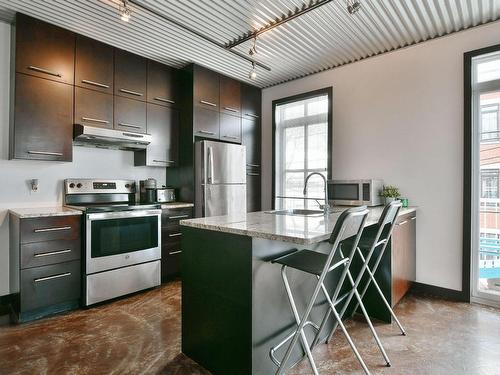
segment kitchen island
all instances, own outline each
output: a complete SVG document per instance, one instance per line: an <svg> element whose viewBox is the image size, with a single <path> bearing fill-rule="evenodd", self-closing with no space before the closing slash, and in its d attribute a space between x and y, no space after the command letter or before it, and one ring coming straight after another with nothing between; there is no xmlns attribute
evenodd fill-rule
<svg viewBox="0 0 500 375"><path fill-rule="evenodd" d="M294 249L306 248L325 253L331 250L328 240L335 224L344 208L337 208L335 212L326 216L279 215L271 212L258 212L245 214L193 219L181 221L183 237L182 242L183 252L182 257L183 279L182 302L182 351L214 374L273 374L277 368L270 355L270 349L282 341L295 328L294 319L285 292L279 265L269 261ZM382 261L376 277L387 299L394 305L405 293L414 277L415 257L415 238L416 208L405 208L400 211L392 240ZM290 270L288 274L299 312L303 312L316 282L315 277ZM371 316L390 322L390 316L381 302L370 288L365 298L365 304ZM309 318L318 325L328 308L325 298L320 294ZM376 223L384 207L370 208L366 232ZM295 349L289 362L291 366L305 355L299 343ZM325 284L332 289L342 270L328 274ZM325 340L333 321L332 317L323 333L320 342ZM275 352L276 359L281 360L287 344ZM352 264L351 269L354 275L360 269L360 260ZM310 341L315 333L311 327L305 330Z"/></svg>

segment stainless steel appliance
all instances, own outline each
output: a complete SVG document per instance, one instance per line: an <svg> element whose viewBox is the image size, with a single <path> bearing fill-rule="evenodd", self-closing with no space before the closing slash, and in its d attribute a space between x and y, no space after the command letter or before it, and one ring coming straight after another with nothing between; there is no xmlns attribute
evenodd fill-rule
<svg viewBox="0 0 500 375"><path fill-rule="evenodd" d="M328 180L328 197L329 201L336 205L358 206L362 205L373 206L384 205L383 198L379 196L380 192L383 188L383 181L375 179L360 179L358 180Z"/></svg>
<svg viewBox="0 0 500 375"><path fill-rule="evenodd" d="M143 134L132 132L122 131L75 124L74 127L74 145L124 150L137 151L146 149L152 140L152 136L149 134Z"/></svg>
<svg viewBox="0 0 500 375"><path fill-rule="evenodd" d="M156 188L156 198L158 203L160 203L175 202L176 198L175 193L175 189L173 188L169 188L164 187L160 188Z"/></svg>
<svg viewBox="0 0 500 375"><path fill-rule="evenodd" d="M84 239L85 269L83 273L84 297L84 304L89 305L148 288L160 285L161 235L161 210L159 204L135 204L136 185L134 180L76 179L65 179L64 184L64 202L66 206L81 210L84 215Z"/></svg>
<svg viewBox="0 0 500 375"><path fill-rule="evenodd" d="M140 183L140 202L143 203L156 203L157 199L156 191L157 189L157 181L153 178L149 178L146 180L141 180Z"/></svg>
<svg viewBox="0 0 500 375"><path fill-rule="evenodd" d="M198 141L195 145L195 176L196 186L195 190L196 212L196 217L205 217L241 213L246 213L246 151L245 146L212 141Z"/></svg>

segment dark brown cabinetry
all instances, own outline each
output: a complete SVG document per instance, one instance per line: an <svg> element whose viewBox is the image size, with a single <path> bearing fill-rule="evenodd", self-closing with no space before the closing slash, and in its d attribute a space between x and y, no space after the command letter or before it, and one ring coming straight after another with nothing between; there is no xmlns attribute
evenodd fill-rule
<svg viewBox="0 0 500 375"><path fill-rule="evenodd" d="M242 117L252 119L259 119L261 114L261 91L259 88L246 84L242 84L241 91Z"/></svg>
<svg viewBox="0 0 500 375"><path fill-rule="evenodd" d="M10 157L20 159L50 160L59 161L72 161L72 154L73 86L24 74L16 73L15 80L15 92L13 112L14 121L11 125L11 140Z"/></svg>
<svg viewBox="0 0 500 375"><path fill-rule="evenodd" d="M115 49L115 54L114 65L115 69L114 74L114 89L115 95L142 101L146 101L147 73L147 60L144 58L122 50Z"/></svg>
<svg viewBox="0 0 500 375"><path fill-rule="evenodd" d="M175 69L169 67L165 65L152 61L148 61L147 84L147 101L155 104L173 107L179 107L178 82Z"/></svg>
<svg viewBox="0 0 500 375"><path fill-rule="evenodd" d="M194 105L214 111L219 111L219 76L217 73L202 67L195 65L193 67L193 83L194 101Z"/></svg>
<svg viewBox="0 0 500 375"><path fill-rule="evenodd" d="M15 59L16 71L51 80L68 84L74 84L75 34L69 31L21 14L17 14L15 29L16 34L15 45L16 54Z"/></svg>
<svg viewBox="0 0 500 375"><path fill-rule="evenodd" d="M220 75L220 111L226 113L236 116L241 116L241 83L231 78Z"/></svg>
<svg viewBox="0 0 500 375"><path fill-rule="evenodd" d="M81 87L98 91L109 94L113 93L114 54L113 47L85 37L78 35L76 37L75 77L75 85Z"/></svg>
<svg viewBox="0 0 500 375"><path fill-rule="evenodd" d="M241 118L237 116L229 115L225 113L220 113L220 128L219 132L220 140L237 143L241 143Z"/></svg>
<svg viewBox="0 0 500 375"><path fill-rule="evenodd" d="M218 111L211 110L197 106L195 106L193 111L193 129L194 135L199 137L215 139L219 139L219 123L220 115Z"/></svg>
<svg viewBox="0 0 500 375"><path fill-rule="evenodd" d="M118 96L114 96L114 129L137 133L146 133L146 103L139 101Z"/></svg>
<svg viewBox="0 0 500 375"><path fill-rule="evenodd" d="M152 135L152 142L148 145L146 150L135 152L134 157L134 165L139 166L143 165L152 166L171 167L177 165L178 159L179 123L179 112L174 109L147 103L147 132Z"/></svg>
<svg viewBox="0 0 500 375"><path fill-rule="evenodd" d="M247 212L261 211L261 137L260 120L252 118L242 118L242 144L246 146L247 190Z"/></svg>
<svg viewBox="0 0 500 375"><path fill-rule="evenodd" d="M181 270L180 265L181 255L182 251L181 246L181 239L182 235L179 223L180 220L191 218L193 214L192 212L192 208L166 208L162 210L162 262L161 266L162 282L164 282L176 276L180 275Z"/></svg>
<svg viewBox="0 0 500 375"><path fill-rule="evenodd" d="M75 108L74 123L98 127L109 128L113 128L113 97L112 95L83 88L79 87L75 87Z"/></svg>
<svg viewBox="0 0 500 375"><path fill-rule="evenodd" d="M10 222L10 235L11 281L13 289L18 289L13 306L16 319L21 322L36 319L44 316L78 307L81 295L80 263L81 245L81 221L80 216L58 216L38 218L21 218L11 213Z"/></svg>
<svg viewBox="0 0 500 375"><path fill-rule="evenodd" d="M260 172L257 172L247 169L247 177L246 175L247 181L247 212L256 212L261 210L261 179Z"/></svg>

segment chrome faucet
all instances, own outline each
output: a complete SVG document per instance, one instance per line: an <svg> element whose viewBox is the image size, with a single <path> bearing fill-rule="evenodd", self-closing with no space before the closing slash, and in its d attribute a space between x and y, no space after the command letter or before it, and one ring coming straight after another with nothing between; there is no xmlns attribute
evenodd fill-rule
<svg viewBox="0 0 500 375"><path fill-rule="evenodd" d="M303 191L303 195L306 196L307 192L307 185L310 178L314 175L318 175L322 178L324 182L325 203L326 204L322 205L318 203L320 208L321 209L323 210L325 215L329 213L330 211L330 207L328 201L328 190L327 186L328 186L326 177L322 174L318 172L313 172L306 177L305 183Z"/></svg>

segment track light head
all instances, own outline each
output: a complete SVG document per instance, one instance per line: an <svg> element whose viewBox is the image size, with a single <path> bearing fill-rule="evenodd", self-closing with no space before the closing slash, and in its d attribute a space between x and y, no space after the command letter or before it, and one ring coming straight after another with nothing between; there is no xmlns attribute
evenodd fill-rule
<svg viewBox="0 0 500 375"><path fill-rule="evenodd" d="M357 13L361 8L361 4L360 1L356 0L348 0L347 3L347 10L350 15Z"/></svg>
<svg viewBox="0 0 500 375"><path fill-rule="evenodd" d="M257 74L255 66L255 64L256 63L252 62L252 68L249 73L249 77L251 80L255 80L257 78Z"/></svg>
<svg viewBox="0 0 500 375"><path fill-rule="evenodd" d="M130 20L131 14L131 9L128 4L128 0L121 0L121 2L119 8L120 17L122 21L127 22Z"/></svg>

